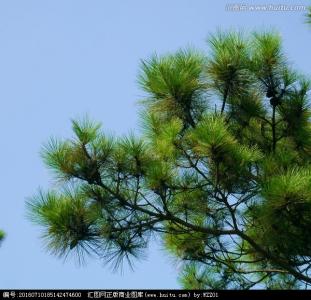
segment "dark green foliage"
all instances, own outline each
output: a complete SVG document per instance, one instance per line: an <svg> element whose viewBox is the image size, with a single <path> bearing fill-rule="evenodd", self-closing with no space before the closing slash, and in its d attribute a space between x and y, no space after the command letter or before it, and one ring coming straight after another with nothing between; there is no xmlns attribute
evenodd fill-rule
<svg viewBox="0 0 311 300"><path fill-rule="evenodd" d="M193 50L182 51L162 57L154 56L142 64L139 82L148 97L142 103L142 133L140 137L113 138L101 133L100 125L87 119L73 122L74 139L62 140L51 140L43 150L43 160L54 171L60 186L46 193L42 192L28 201L28 211L32 220L43 226L46 246L53 253L64 257L73 252L80 261L84 254L92 254L111 263L114 268L121 266L124 258L132 265L132 258L141 258L152 234L161 239L168 252L182 263L184 268L179 277L183 287L189 289L239 289L262 288L276 289L308 287L311 282L310 266L311 258L311 170L310 166L311 136L309 98L310 82L294 71L284 56L279 35L273 32L253 33L247 38L241 33L226 33L220 32L208 39L210 50L206 57Z"/></svg>
<svg viewBox="0 0 311 300"><path fill-rule="evenodd" d="M1 229L0 232L0 245L5 236L5 234Z"/></svg>

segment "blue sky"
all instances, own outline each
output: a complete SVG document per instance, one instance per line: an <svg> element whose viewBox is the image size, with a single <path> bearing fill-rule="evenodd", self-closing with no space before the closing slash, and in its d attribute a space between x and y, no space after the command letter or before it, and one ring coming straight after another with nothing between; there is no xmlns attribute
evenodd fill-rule
<svg viewBox="0 0 311 300"><path fill-rule="evenodd" d="M283 35L285 51L298 70L310 75L311 66L310 49L311 28L304 24L303 12L229 12L225 10L226 4L239 2L226 0L69 0L0 0L0 164L1 170L0 227L6 231L7 237L0 249L0 288L178 288L177 278L179 266L163 250L160 243L151 243L147 260L135 264L135 271L125 270L124 274L114 273L99 260L89 260L86 267L78 267L71 261L64 262L46 253L40 239L40 229L32 225L25 217L25 200L36 192L39 187L47 188L54 185L51 174L43 165L39 153L41 146L52 136L71 137L70 119L88 114L94 119L102 122L104 130L117 134L124 134L138 128L137 101L143 97L136 81L140 59L147 58L155 52L162 54L175 51L181 47L192 46L207 51L206 37L218 28L250 30L268 28L275 28ZM265 1L242 1L243 4L293 4L308 5L311 1Z"/></svg>

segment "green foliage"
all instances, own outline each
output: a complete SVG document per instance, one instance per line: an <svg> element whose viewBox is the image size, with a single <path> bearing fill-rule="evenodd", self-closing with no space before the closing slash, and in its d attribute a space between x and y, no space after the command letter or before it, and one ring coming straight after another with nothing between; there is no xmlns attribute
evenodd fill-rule
<svg viewBox="0 0 311 300"><path fill-rule="evenodd" d="M1 243L5 236L5 234L1 229L0 231L0 243Z"/></svg>
<svg viewBox="0 0 311 300"><path fill-rule="evenodd" d="M143 90L147 92L151 97L145 102L149 106L150 110L159 114L165 119L169 119L173 117L177 117L192 125L199 119L206 106L204 100L205 85L202 79L202 74L204 62L204 57L200 54L194 51L189 50L181 51L175 54L162 57L155 55L150 59L142 62L141 71L139 78L139 82Z"/></svg>
<svg viewBox="0 0 311 300"><path fill-rule="evenodd" d="M152 148L156 149L154 154L160 157L165 160L173 159L178 156L178 151L176 151L175 143L178 143L180 133L183 127L183 123L180 119L175 117L170 120L166 122L161 122L160 118L154 114L148 114L148 113L143 116L142 128L145 136L150 142Z"/></svg>
<svg viewBox="0 0 311 300"><path fill-rule="evenodd" d="M182 51L164 56L154 56L142 62L139 82L148 99L142 101L141 120L142 134L138 137L133 134L116 139L101 132L100 125L86 118L72 122L74 137L66 140L51 139L42 151L43 160L56 176L59 185L47 192L40 192L28 201L29 218L44 228L43 238L47 249L54 254L65 257L73 253L82 262L85 254L92 254L110 263L114 269L122 266L123 259L132 266L132 260L142 258L151 235L163 240L164 248L183 265L179 280L185 289L240 289L263 288L276 289L309 287L311 283L310 265L311 259L311 240L308 234L311 224L311 171L310 164L311 138L309 93L310 85L308 80L293 70L283 53L280 36L273 32L256 32L248 35L232 32L219 32L208 39L210 48L207 56L193 50Z"/></svg>
<svg viewBox="0 0 311 300"><path fill-rule="evenodd" d="M97 236L100 229L98 222L101 216L100 207L96 207L90 210L87 200L82 193L77 194L69 190L67 190L62 193L51 192L45 193L40 191L37 197L33 198L28 204L30 216L31 220L47 228L43 236L46 241L48 250L57 255L62 256L67 256L69 250L75 249L78 255L79 259L83 259L82 253L89 253L97 250L100 246L100 241Z"/></svg>
<svg viewBox="0 0 311 300"><path fill-rule="evenodd" d="M180 282L184 289L195 289L199 290L206 289L207 285L208 274L206 273L206 269L202 270L198 270L198 267L194 264L188 264L184 269L180 277Z"/></svg>
<svg viewBox="0 0 311 300"><path fill-rule="evenodd" d="M101 124L92 123L87 117L80 121L72 120L72 127L73 131L78 139L82 144L87 144L93 141L97 138Z"/></svg>
<svg viewBox="0 0 311 300"><path fill-rule="evenodd" d="M170 252L174 255L183 259L190 257L198 257L204 255L205 247L205 241L208 237L207 234L200 232L190 232L187 228L168 223L166 226L167 234L165 234L164 239L165 245ZM196 220L195 224L202 224L202 219L200 220Z"/></svg>
<svg viewBox="0 0 311 300"><path fill-rule="evenodd" d="M298 146L310 152L311 141L310 132L310 106L308 102L307 92L310 90L310 82L302 79L299 83L299 87L297 88L295 87L292 91L288 92L288 94L284 99L283 105L279 107L279 112L281 117L285 124L284 132L287 136L292 138Z"/></svg>
<svg viewBox="0 0 311 300"><path fill-rule="evenodd" d="M184 289L199 289L197 290L208 289L218 290L227 289L239 289L243 288L242 282L237 278L236 278L234 273L228 268L222 268L218 263L213 266L203 266L195 262L191 262L186 264L179 278L179 282L180 282Z"/></svg>
<svg viewBox="0 0 311 300"><path fill-rule="evenodd" d="M237 190L239 186L242 190L245 183L245 178L251 178L249 167L252 163L259 161L262 157L260 151L254 147L248 147L238 143L230 132L223 117L219 116L206 116L202 121L198 123L195 129L189 132L189 138L192 145L193 152L201 157L205 157L209 158L208 166L214 177L225 190L230 191L233 189Z"/></svg>
<svg viewBox="0 0 311 300"><path fill-rule="evenodd" d="M311 24L311 5L308 9L308 12L306 16L306 22L309 24Z"/></svg>
<svg viewBox="0 0 311 300"><path fill-rule="evenodd" d="M282 44L281 38L279 34L272 32L265 32L263 33L254 33L254 37L252 41L254 50L252 57L252 64L253 68L260 79L269 81L273 78L269 78L272 72L274 76L279 76L283 69L285 60L282 50L281 44ZM279 79L278 77L273 79Z"/></svg>
<svg viewBox="0 0 311 300"><path fill-rule="evenodd" d="M281 175L271 177L269 181L263 186L262 191L263 202L254 207L252 212L254 220L262 230L259 232L256 231L256 238L261 240L261 244L275 252L277 255L292 256L311 256L311 240L309 235L305 234L311 225L311 174L309 169L291 169Z"/></svg>
<svg viewBox="0 0 311 300"><path fill-rule="evenodd" d="M210 57L208 61L206 71L211 82L210 83L211 87L220 93L220 95L227 97L227 96L231 97L243 95L252 83L252 77L249 71L249 42L244 39L242 33L226 32L219 32L215 35L211 35L208 41L211 49Z"/></svg>

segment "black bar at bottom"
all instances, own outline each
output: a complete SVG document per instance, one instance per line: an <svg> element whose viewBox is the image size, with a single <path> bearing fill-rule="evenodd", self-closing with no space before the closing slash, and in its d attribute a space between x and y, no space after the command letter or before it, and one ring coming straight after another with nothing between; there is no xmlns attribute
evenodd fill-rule
<svg viewBox="0 0 311 300"><path fill-rule="evenodd" d="M273 290L275 291L263 290L240 291L234 290L143 290L145 289L121 290L102 289L94 290L22 290L2 289L0 292L0 299L23 299L28 298L73 299L144 299L213 299L249 299L275 299L279 298L284 299L311 299L311 290Z"/></svg>

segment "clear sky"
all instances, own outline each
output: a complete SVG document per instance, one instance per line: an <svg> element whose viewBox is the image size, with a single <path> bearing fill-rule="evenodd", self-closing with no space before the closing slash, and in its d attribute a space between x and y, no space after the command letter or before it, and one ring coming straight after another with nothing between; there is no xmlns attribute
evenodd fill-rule
<svg viewBox="0 0 311 300"><path fill-rule="evenodd" d="M135 264L135 272L125 270L124 274L114 273L99 260L90 260L85 267L77 267L73 261L64 262L46 253L39 238L40 230L25 218L25 199L35 193L39 187L47 188L53 185L52 176L43 165L39 155L40 147L52 136L71 137L70 119L88 114L93 118L102 122L105 130L117 134L123 134L138 128L137 101L144 96L138 88L136 81L140 59L147 58L154 52L162 54L190 45L206 51L206 37L218 28L251 30L261 28L275 28L283 35L285 51L298 70L311 75L310 43L311 37L311 28L304 24L303 12L229 12L225 10L226 4L240 2L225 0L47 0L0 0L0 191L0 228L6 231L7 237L0 249L0 288L177 288L178 265L164 252L160 243L152 243L147 260ZM240 1L244 4L291 4L308 5L311 1L295 0Z"/></svg>

